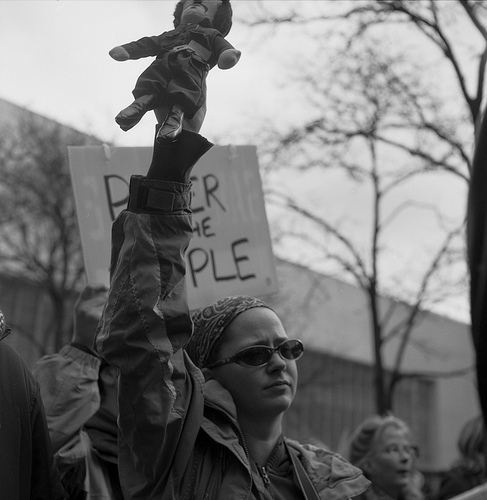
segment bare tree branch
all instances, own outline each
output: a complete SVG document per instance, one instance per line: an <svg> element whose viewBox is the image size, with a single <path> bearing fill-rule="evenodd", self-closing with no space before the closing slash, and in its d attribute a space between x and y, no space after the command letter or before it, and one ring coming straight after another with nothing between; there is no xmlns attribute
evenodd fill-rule
<svg viewBox="0 0 487 500"><path fill-rule="evenodd" d="M53 311L48 327L56 340L56 346L60 347L66 340L66 324L72 320L67 310L71 293L78 292L84 278L84 272L80 241L75 214L75 206L67 160L67 146L100 142L33 114L26 112L20 117L16 126L4 129L0 137L0 259L2 268L40 284L51 300Z"/></svg>

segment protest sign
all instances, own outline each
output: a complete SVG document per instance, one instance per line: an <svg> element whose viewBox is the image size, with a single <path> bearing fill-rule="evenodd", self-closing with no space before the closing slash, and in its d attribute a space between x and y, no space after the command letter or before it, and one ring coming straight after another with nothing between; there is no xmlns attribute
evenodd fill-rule
<svg viewBox="0 0 487 500"><path fill-rule="evenodd" d="M215 146L199 160L192 173L193 191L194 236L186 256L189 301L191 308L198 308L224 296L242 294L262 296L274 292L277 288L275 265L266 216L255 146ZM109 284L109 277L111 226L113 221L126 206L130 176L134 174L145 174L151 161L152 147L131 147L111 148L107 146L84 146L80 147L69 147L69 160L88 284Z"/></svg>

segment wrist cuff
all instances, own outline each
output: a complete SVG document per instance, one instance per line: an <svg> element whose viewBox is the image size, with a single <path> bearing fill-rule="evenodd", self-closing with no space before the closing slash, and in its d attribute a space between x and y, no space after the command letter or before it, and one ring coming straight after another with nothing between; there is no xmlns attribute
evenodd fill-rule
<svg viewBox="0 0 487 500"><path fill-rule="evenodd" d="M192 195L191 188L191 184L186 184L147 178L140 175L133 175L130 181L130 191L128 205L128 210L138 213L164 213L176 211L190 210L191 200Z"/></svg>

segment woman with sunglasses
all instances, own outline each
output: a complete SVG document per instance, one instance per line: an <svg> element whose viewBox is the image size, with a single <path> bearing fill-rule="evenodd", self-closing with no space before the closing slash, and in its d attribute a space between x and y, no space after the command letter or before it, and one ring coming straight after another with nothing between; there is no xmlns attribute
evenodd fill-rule
<svg viewBox="0 0 487 500"><path fill-rule="evenodd" d="M197 134L183 130L177 142L161 145L155 142L153 159L146 177L132 176L128 208L113 222L111 282L107 303L99 325L96 345L99 352L109 363L119 368L120 476L126 499L265 500L347 500L363 492L369 484L361 472L336 454L311 446L304 446L282 436L282 417L293 401L297 384L297 361L303 353L303 345L298 339L289 339L277 314L259 300L249 297L229 297L207 307L194 316L194 329L186 298L184 253L192 234L190 174L193 165L212 145Z"/></svg>
<svg viewBox="0 0 487 500"><path fill-rule="evenodd" d="M362 469L372 485L358 500L423 500L424 496L421 490L423 479L422 475L415 469L418 450L412 441L411 431L406 423L393 415L374 415L360 424L352 435L349 445L349 459L351 463Z"/></svg>

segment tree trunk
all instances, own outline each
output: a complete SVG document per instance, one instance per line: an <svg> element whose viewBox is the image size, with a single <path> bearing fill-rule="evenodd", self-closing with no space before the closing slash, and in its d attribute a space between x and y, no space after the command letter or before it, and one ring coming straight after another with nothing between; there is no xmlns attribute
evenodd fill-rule
<svg viewBox="0 0 487 500"><path fill-rule="evenodd" d="M371 318L371 326L373 334L374 362L374 381L376 405L376 410L378 414L383 414L390 409L385 394L384 367L383 369L381 346L382 348L382 337L381 326L379 321L379 317L377 299L377 295L373 287L369 291L370 308Z"/></svg>

